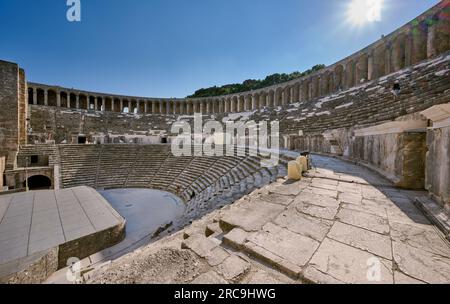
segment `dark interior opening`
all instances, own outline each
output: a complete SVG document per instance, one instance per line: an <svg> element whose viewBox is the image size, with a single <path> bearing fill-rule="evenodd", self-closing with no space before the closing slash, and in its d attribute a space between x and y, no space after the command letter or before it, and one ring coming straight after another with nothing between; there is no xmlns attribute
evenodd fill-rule
<svg viewBox="0 0 450 304"><path fill-rule="evenodd" d="M51 181L48 177L40 175L36 175L29 178L28 179L28 186L29 190L46 190L51 189ZM26 185L25 183L24 188Z"/></svg>
<svg viewBox="0 0 450 304"><path fill-rule="evenodd" d="M78 144L86 144L87 140L88 139L84 136L79 136L78 139Z"/></svg>
<svg viewBox="0 0 450 304"><path fill-rule="evenodd" d="M37 164L39 160L38 156L36 155L32 155L30 158L30 163L33 164Z"/></svg>

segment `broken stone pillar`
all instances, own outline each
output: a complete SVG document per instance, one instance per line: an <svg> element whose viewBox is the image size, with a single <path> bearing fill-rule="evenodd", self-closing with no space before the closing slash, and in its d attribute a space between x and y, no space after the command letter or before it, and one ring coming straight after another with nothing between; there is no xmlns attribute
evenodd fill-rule
<svg viewBox="0 0 450 304"><path fill-rule="evenodd" d="M305 156L301 156L296 159L298 160L296 160L300 167L302 171L303 172L307 172L308 170L308 160Z"/></svg>
<svg viewBox="0 0 450 304"><path fill-rule="evenodd" d="M296 161L292 161L288 163L288 179L291 180L297 181L302 179L302 169L298 162Z"/></svg>

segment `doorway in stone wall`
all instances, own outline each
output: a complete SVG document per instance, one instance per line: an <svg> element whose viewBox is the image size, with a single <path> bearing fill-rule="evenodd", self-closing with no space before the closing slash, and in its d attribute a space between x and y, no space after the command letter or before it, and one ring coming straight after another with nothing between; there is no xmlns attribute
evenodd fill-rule
<svg viewBox="0 0 450 304"><path fill-rule="evenodd" d="M29 190L46 190L51 189L52 183L50 179L46 176L41 175L37 175L28 178L28 186ZM24 182L24 187L26 187L26 182Z"/></svg>

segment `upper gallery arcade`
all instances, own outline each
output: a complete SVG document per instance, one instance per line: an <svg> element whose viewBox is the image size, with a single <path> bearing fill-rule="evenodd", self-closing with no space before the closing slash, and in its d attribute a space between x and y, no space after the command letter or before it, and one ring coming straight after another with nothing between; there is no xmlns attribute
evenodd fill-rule
<svg viewBox="0 0 450 304"><path fill-rule="evenodd" d="M427 59L441 54L450 49L450 19L449 15L450 1L444 1L389 35L384 37L362 50L336 63L308 76L262 89L235 94L215 97L180 99L133 97L90 92L34 83L28 83L28 104L61 107L85 110L155 114L161 114L165 115L202 113L207 114L251 111L267 107L276 107L298 102L303 102L338 92L398 71Z"/></svg>

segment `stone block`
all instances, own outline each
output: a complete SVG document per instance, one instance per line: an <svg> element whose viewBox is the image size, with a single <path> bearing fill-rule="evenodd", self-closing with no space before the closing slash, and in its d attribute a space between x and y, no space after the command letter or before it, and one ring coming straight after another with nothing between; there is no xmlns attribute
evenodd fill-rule
<svg viewBox="0 0 450 304"><path fill-rule="evenodd" d="M250 269L251 265L241 257L235 255L231 255L221 264L217 268L217 272L223 276L227 280L235 283L239 281Z"/></svg>
<svg viewBox="0 0 450 304"><path fill-rule="evenodd" d="M288 163L288 179L294 181L298 181L302 179L302 169L298 163L294 161L292 161Z"/></svg>
<svg viewBox="0 0 450 304"><path fill-rule="evenodd" d="M232 209L222 216L219 222L221 229L225 232L231 231L234 228L239 227L248 232L253 231L257 231L268 222L280 214L285 208L283 205L273 204L260 201L262 202L255 202L246 207L243 206Z"/></svg>
<svg viewBox="0 0 450 304"><path fill-rule="evenodd" d="M239 249L242 247L246 240L249 234L245 231L239 228L235 228L232 230L223 237L223 243L234 248Z"/></svg>
<svg viewBox="0 0 450 304"><path fill-rule="evenodd" d="M214 271L210 271L206 273L204 273L200 275L189 284L227 284L229 283L225 280L219 275Z"/></svg>

